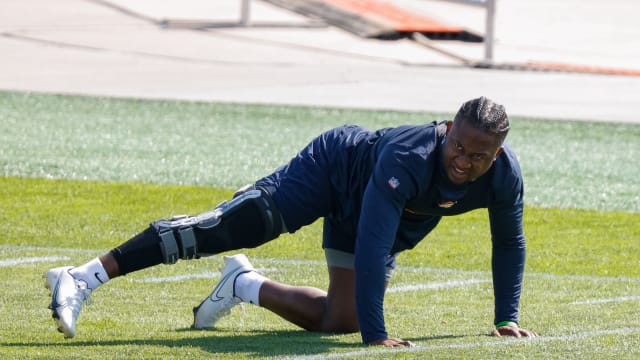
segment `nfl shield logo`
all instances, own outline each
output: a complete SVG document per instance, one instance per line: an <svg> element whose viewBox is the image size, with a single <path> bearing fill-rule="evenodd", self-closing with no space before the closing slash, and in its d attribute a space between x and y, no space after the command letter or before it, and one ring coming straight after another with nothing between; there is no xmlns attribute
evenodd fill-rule
<svg viewBox="0 0 640 360"><path fill-rule="evenodd" d="M400 184L399 180L397 178L393 177L391 177L388 181L389 186L393 189L396 189Z"/></svg>

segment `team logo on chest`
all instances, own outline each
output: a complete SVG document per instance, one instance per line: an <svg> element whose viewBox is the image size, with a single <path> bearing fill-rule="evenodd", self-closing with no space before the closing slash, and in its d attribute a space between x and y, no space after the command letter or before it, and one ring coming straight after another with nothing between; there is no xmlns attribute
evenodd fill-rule
<svg viewBox="0 0 640 360"><path fill-rule="evenodd" d="M442 201L438 203L438 206L441 208L450 208L456 204L457 203L456 201L448 200L446 201Z"/></svg>

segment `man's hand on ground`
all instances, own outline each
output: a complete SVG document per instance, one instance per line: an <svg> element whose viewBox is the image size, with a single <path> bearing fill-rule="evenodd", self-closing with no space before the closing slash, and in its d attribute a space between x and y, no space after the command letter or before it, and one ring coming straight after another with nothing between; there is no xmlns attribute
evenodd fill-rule
<svg viewBox="0 0 640 360"><path fill-rule="evenodd" d="M396 338L388 338L384 339L379 339L368 343L368 345L380 345L390 347L416 347L414 346L416 345L411 342Z"/></svg>
<svg viewBox="0 0 640 360"><path fill-rule="evenodd" d="M510 325L506 325L498 328L493 331L492 335L497 337L506 336L511 336L519 338L524 337L528 337L530 338L539 336L536 332Z"/></svg>

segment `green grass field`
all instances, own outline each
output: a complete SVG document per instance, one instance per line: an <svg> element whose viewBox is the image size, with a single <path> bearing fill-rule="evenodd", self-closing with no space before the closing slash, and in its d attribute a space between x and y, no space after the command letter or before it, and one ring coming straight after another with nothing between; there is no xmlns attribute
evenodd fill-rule
<svg viewBox="0 0 640 360"><path fill-rule="evenodd" d="M46 359L199 358L233 359L246 358L322 359L409 358L636 359L640 357L640 189L640 168L634 163L640 152L640 125L593 123L514 118L509 141L519 155L525 176L526 196L525 228L528 244L527 267L521 305L521 325L542 334L533 341L491 337L493 306L490 266L490 242L485 210L447 219L415 249L402 255L384 304L389 334L411 340L419 346L412 349L386 349L361 345L359 334L335 335L308 333L259 308L248 305L237 309L214 330L191 331L192 307L209 293L219 276L221 256L147 269L115 280L92 294L92 304L82 310L75 339L66 340L56 331L47 306L50 300L40 275L49 268L62 265L78 265L114 247L156 219L176 214L201 212L228 198L234 189L265 174L289 158L319 132L336 125L355 122L371 128L449 118L450 114L414 113L237 104L131 100L0 92L0 220L4 239L0 248L0 278L3 288L0 298L0 358L42 358ZM319 222L291 236L285 236L247 254L268 277L289 283L327 288L327 274L320 245L321 229Z"/></svg>

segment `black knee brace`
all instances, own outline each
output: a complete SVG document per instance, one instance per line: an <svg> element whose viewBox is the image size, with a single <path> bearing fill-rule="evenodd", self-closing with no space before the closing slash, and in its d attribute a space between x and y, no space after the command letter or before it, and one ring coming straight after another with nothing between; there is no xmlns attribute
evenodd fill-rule
<svg viewBox="0 0 640 360"><path fill-rule="evenodd" d="M160 245L164 264L173 264L179 259L190 259L236 249L256 247L279 236L284 228L280 214L270 195L265 189L253 187L244 188L237 192L232 200L223 202L211 211L192 217L184 215L175 217L169 220L160 220L152 223L150 227L156 230L160 238Z"/></svg>

